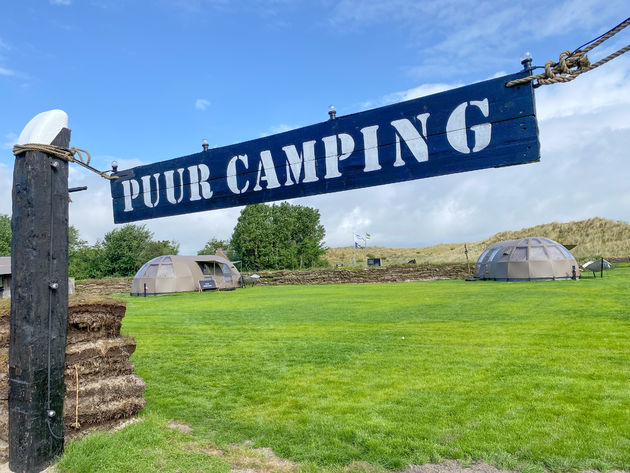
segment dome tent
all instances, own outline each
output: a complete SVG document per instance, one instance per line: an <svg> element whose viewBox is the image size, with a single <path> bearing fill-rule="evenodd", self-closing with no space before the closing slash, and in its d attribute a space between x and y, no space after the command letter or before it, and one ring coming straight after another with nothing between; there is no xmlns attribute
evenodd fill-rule
<svg viewBox="0 0 630 473"><path fill-rule="evenodd" d="M143 296L146 290L146 295L155 295L179 292L197 291L201 288L207 289L230 290L240 287L240 274L232 262L218 254L214 255L182 256L176 255L168 255L156 257L144 264L134 277L131 290L131 296Z"/></svg>
<svg viewBox="0 0 630 473"><path fill-rule="evenodd" d="M508 281L574 279L579 277L579 266L572 254L562 245L552 240L542 237L529 237L518 240L509 240L496 243L487 248L480 256L475 266L474 279L488 279Z"/></svg>

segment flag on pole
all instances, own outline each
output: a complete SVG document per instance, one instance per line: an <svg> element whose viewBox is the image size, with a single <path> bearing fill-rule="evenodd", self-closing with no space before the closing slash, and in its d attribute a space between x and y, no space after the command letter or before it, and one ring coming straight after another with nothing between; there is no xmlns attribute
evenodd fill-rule
<svg viewBox="0 0 630 473"><path fill-rule="evenodd" d="M366 246L366 241L364 237L360 235L355 233L354 236L354 245L355 249L363 249L364 246Z"/></svg>
<svg viewBox="0 0 630 473"><path fill-rule="evenodd" d="M366 232L365 234L365 238L368 239L372 238L371 237L371 236L370 234Z"/></svg>

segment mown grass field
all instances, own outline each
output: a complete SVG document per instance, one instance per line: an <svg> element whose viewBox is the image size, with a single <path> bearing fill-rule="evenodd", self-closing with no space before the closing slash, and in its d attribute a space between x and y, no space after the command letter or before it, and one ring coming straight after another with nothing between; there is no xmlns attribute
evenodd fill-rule
<svg viewBox="0 0 630 473"><path fill-rule="evenodd" d="M445 281L364 285L257 287L230 292L174 295L151 298L129 298L122 331L137 338L138 348L133 358L137 372L147 383L147 406L141 415L142 421L115 433L99 433L70 443L58 466L61 472L225 472L232 470L331 472L402 470L408 466L452 458L467 462L478 460L528 472L616 468L630 470L630 268L622 267L606 273L604 280L585 274L581 281L529 282L524 283ZM294 463L269 463L258 447L270 447L280 457ZM167 428L169 420L191 425L192 433L181 433Z"/></svg>

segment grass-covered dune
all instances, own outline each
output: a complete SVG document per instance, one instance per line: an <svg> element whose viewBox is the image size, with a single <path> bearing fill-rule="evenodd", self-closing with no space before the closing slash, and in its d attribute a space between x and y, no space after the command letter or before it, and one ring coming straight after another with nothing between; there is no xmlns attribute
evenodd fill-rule
<svg viewBox="0 0 630 473"><path fill-rule="evenodd" d="M232 292L179 294L152 298L129 298L122 331L137 338L136 371L146 382L147 405L139 422L115 433L97 434L71 442L58 467L62 472L180 472L277 471L376 472L449 459L482 460L506 468L535 472L545 470L630 469L630 267L619 267L596 279L588 275L578 281L522 282L517 283L449 281L354 285L255 287ZM188 434L167 427L172 421L193 428Z"/></svg>
<svg viewBox="0 0 630 473"><path fill-rule="evenodd" d="M592 218L587 220L559 223L555 222L522 229L517 231L503 231L481 241L467 243L471 263L475 263L479 256L488 246L499 241L517 239L532 236L540 236L549 238L566 245L578 245L570 251L580 263L599 257L611 257L622 258L630 256L630 223L600 218ZM463 241L462 243L442 244L428 247L412 248L397 248L369 247L363 251L356 251L351 247L329 248L324 257L331 265L340 264L353 265L353 252L357 262L361 260L364 265L367 257L381 257L383 264L389 265L404 264L414 258L418 263L425 262L431 263L466 262Z"/></svg>

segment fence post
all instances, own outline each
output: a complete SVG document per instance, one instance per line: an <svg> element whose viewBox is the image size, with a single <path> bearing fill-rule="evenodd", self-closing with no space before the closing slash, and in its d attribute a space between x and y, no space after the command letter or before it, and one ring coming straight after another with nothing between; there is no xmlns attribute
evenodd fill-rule
<svg viewBox="0 0 630 473"><path fill-rule="evenodd" d="M11 266L12 267L9 360L9 466L12 471L35 473L45 469L55 457L62 453L64 441L63 404L65 387L64 374L68 303L68 162L39 151L28 151L15 159L13 188ZM32 142L69 147L70 136L65 113L53 110L65 116L65 127L43 120L31 126L42 114L30 121L20 137L20 145ZM35 141L49 133L51 125L58 132L53 140Z"/></svg>

